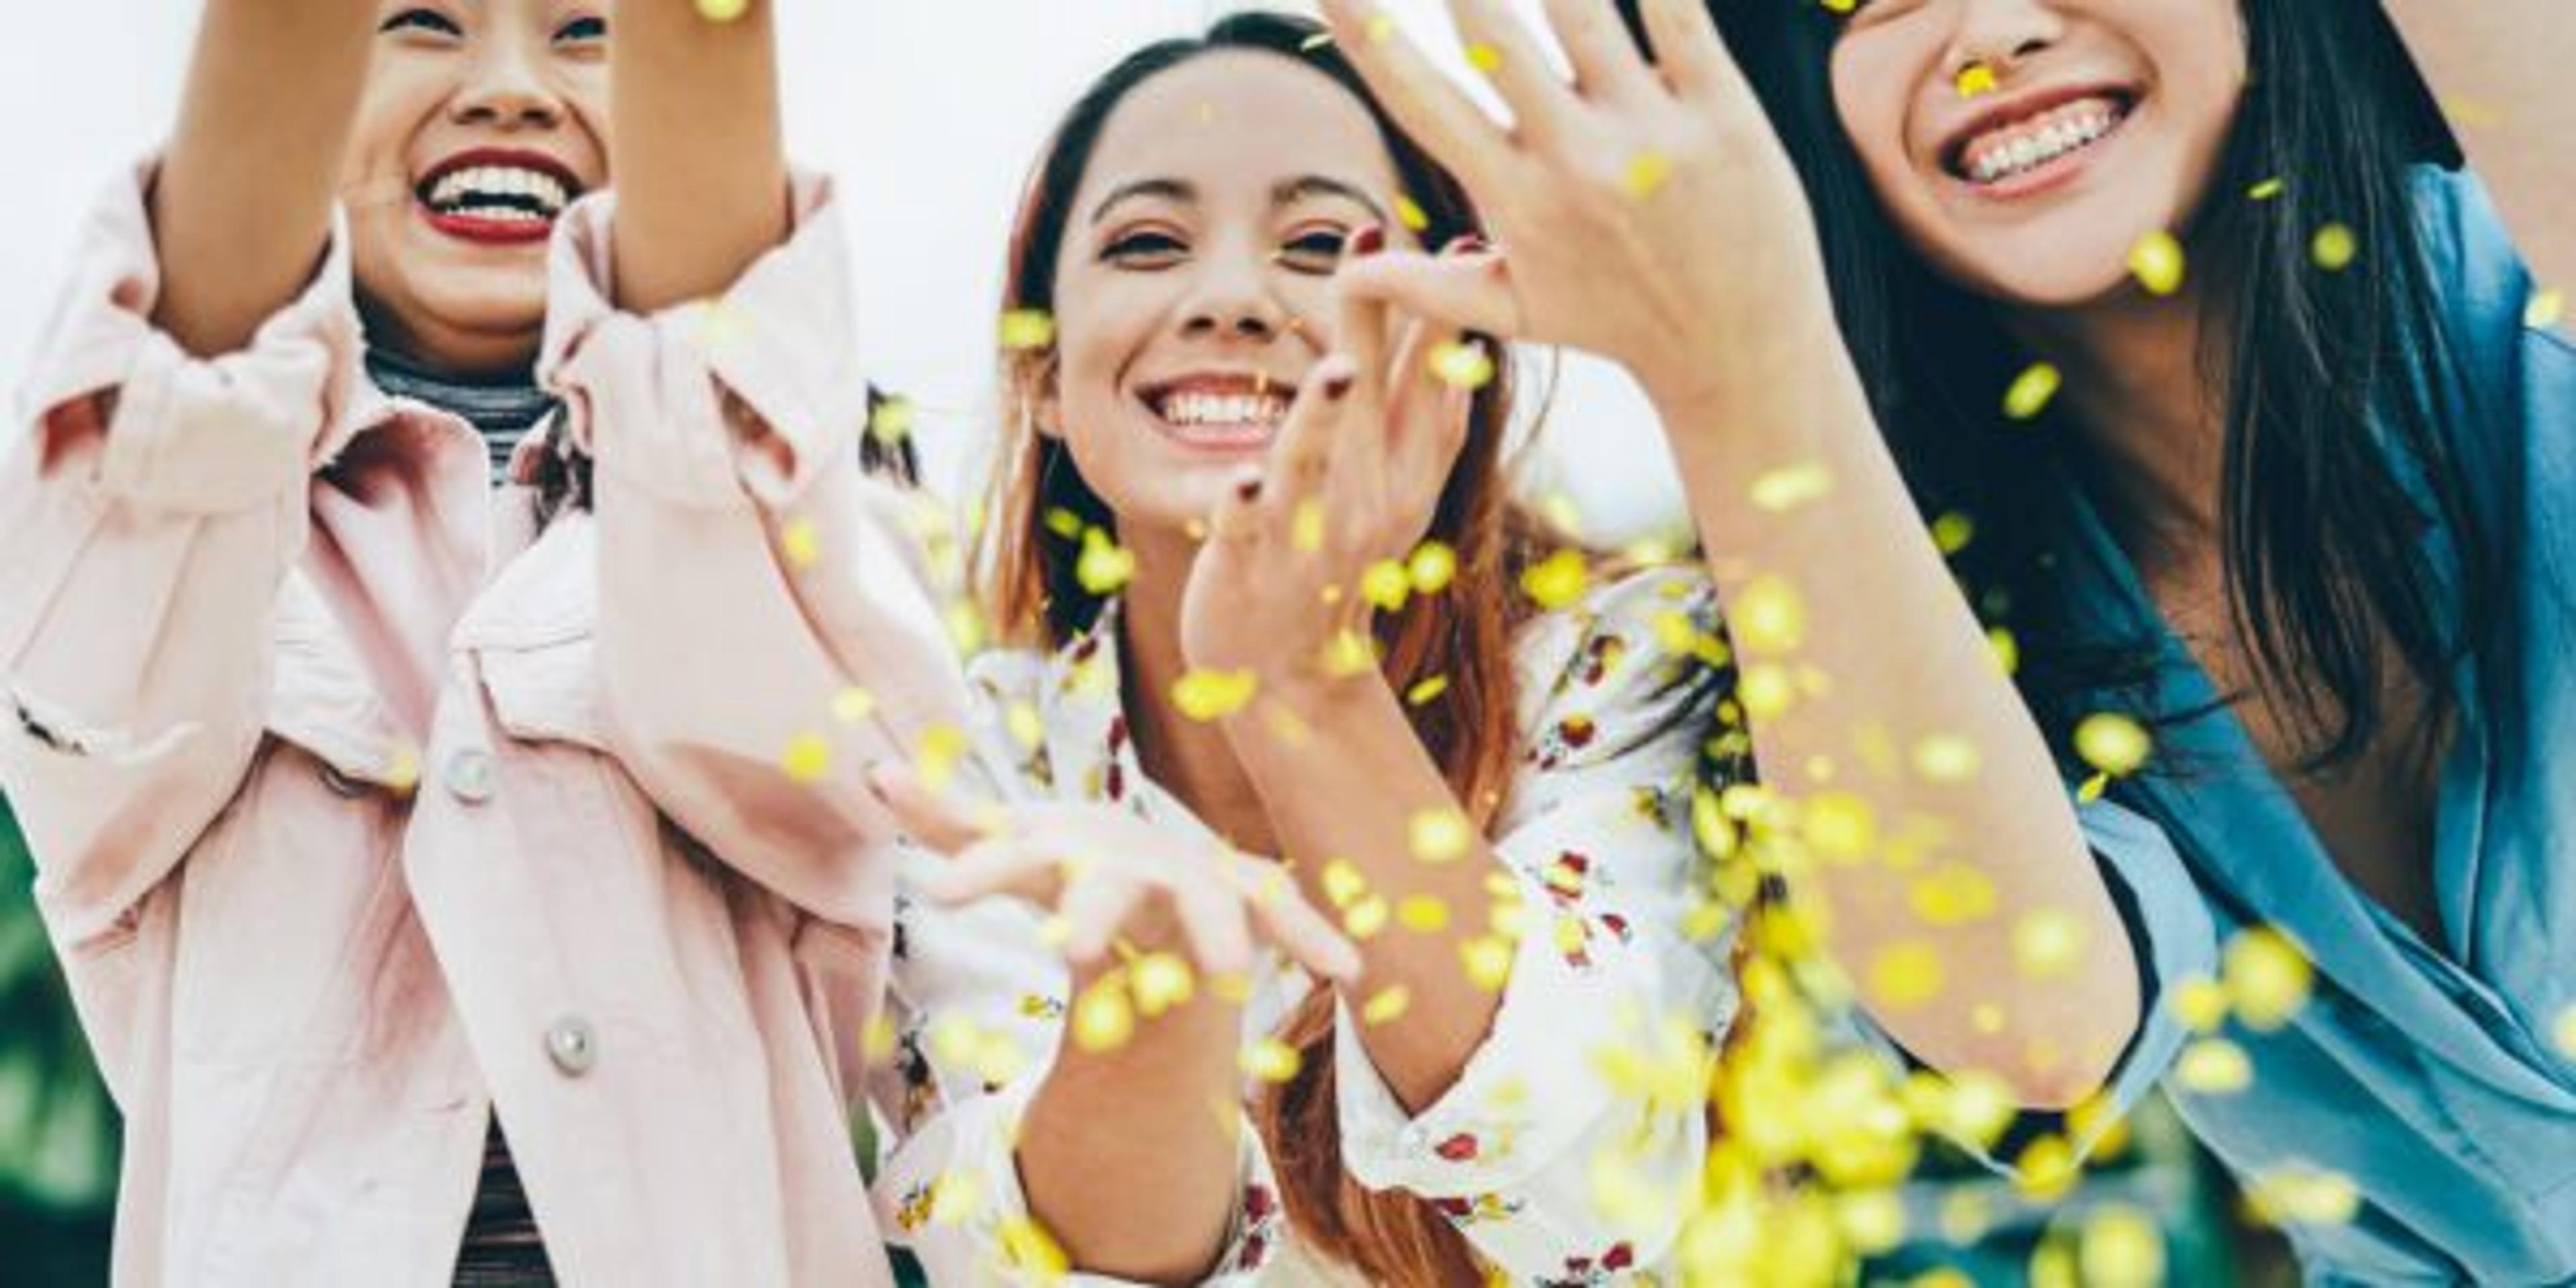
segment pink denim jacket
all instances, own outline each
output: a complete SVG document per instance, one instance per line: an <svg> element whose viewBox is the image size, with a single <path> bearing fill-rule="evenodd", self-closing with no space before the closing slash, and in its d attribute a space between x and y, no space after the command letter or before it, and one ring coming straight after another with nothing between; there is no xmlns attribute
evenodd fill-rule
<svg viewBox="0 0 2576 1288"><path fill-rule="evenodd" d="M873 1284L891 1278L849 1136L892 925L889 825L858 776L964 709L963 687L896 498L859 477L853 458L865 407L840 238L822 185L799 184L795 237L750 268L721 302L642 319L609 305L609 202L585 202L555 243L544 374L565 399L571 441L596 461L596 506L535 530L526 486L489 487L482 441L455 417L385 397L365 380L344 237L304 292L237 354L197 361L149 324L158 283L144 169L98 211L29 388L29 429L0 474L0 777L35 851L38 898L97 1056L127 1121L115 1273L120 1284L446 1283L468 1214L490 1112L500 1115L557 1273L579 1284ZM533 436L513 468L525 480L542 447Z"/></svg>

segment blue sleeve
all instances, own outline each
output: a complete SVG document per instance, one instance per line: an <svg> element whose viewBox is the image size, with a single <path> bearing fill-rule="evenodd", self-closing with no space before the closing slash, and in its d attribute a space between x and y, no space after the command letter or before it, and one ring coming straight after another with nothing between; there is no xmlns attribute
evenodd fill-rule
<svg viewBox="0 0 2576 1288"><path fill-rule="evenodd" d="M2519 460L2556 466L2556 481L2576 485L2576 450L2565 442L2576 425L2576 349L2567 330L2576 320L2564 318L2547 327L2538 305L2543 289L2532 278L2481 181L2471 172L2426 166L2412 173L2415 213L2446 339L2458 366L2453 414L2477 430L2467 447L2489 466ZM2559 283L2561 302L2576 283Z"/></svg>

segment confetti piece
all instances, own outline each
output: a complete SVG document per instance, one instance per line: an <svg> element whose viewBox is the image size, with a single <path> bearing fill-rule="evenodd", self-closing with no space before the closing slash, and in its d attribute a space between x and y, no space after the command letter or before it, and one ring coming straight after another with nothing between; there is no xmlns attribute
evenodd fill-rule
<svg viewBox="0 0 2576 1288"><path fill-rule="evenodd" d="M1406 563L1406 571L1414 592L1424 595L1438 594L1453 584L1457 570L1457 558L1454 548L1432 539L1419 545Z"/></svg>
<svg viewBox="0 0 2576 1288"><path fill-rule="evenodd" d="M2156 1223L2144 1212L2129 1204L2111 1203L2095 1210L2084 1222L2078 1238L2078 1261L2086 1288L2150 1288L2163 1283L2166 1266L2164 1242Z"/></svg>
<svg viewBox="0 0 2576 1288"><path fill-rule="evenodd" d="M2286 188L2285 182L2277 177L2263 180L2251 186L2248 191L2248 196L2255 201L2269 201L2278 197Z"/></svg>
<svg viewBox="0 0 2576 1288"><path fill-rule="evenodd" d="M1195 670L1185 673L1173 686L1174 703L1187 718L1201 722L1213 722L1237 713L1250 703L1257 684L1255 672L1246 669L1233 671Z"/></svg>
<svg viewBox="0 0 2576 1288"><path fill-rule="evenodd" d="M1362 1007L1362 1019L1365 1025L1374 1026L1392 1021L1402 1016L1410 1005L1410 992L1404 985L1393 985L1368 998Z"/></svg>
<svg viewBox="0 0 2576 1288"><path fill-rule="evenodd" d="M1356 866L1346 859L1334 858L1326 862L1319 874L1319 880L1328 901L1336 908L1346 908L1367 892L1368 884L1365 877Z"/></svg>
<svg viewBox="0 0 2576 1288"><path fill-rule="evenodd" d="M851 687L843 689L834 696L831 709L835 720L844 724L854 724L868 719L877 710L877 703L872 693L864 688Z"/></svg>
<svg viewBox="0 0 2576 1288"><path fill-rule="evenodd" d="M2358 244L2353 229L2339 222L2330 222L2320 228L2311 240L2311 258L2318 267L2329 272L2339 272L2349 266L2358 254Z"/></svg>
<svg viewBox="0 0 2576 1288"><path fill-rule="evenodd" d="M1674 169L1673 161L1668 155L1655 151L1646 151L1633 156L1625 168L1622 179L1623 186L1631 198L1638 201L1649 200L1668 184Z"/></svg>
<svg viewBox="0 0 2576 1288"><path fill-rule="evenodd" d="M2036 362L2022 372L2008 389L2003 404L2006 415L2015 421L2030 421L2041 415L2062 387L2062 373L2052 363Z"/></svg>
<svg viewBox="0 0 2576 1288"><path fill-rule="evenodd" d="M2557 325L2565 315L2565 294L2557 288L2539 291L2531 297L2525 311L2524 320L2527 327L2534 330L2547 330Z"/></svg>
<svg viewBox="0 0 2576 1288"><path fill-rule="evenodd" d="M1992 66L1980 60L1971 62L1959 70L1954 83L1957 92L1962 99L1973 99L1994 93L2000 86Z"/></svg>
<svg viewBox="0 0 2576 1288"><path fill-rule="evenodd" d="M1399 223L1412 232L1419 234L1427 230L1431 222L1427 211L1414 199L1408 195L1399 194L1395 202L1396 211Z"/></svg>
<svg viewBox="0 0 2576 1288"><path fill-rule="evenodd" d="M870 415L867 432L879 443L889 446L897 445L912 435L916 421L915 410L910 400L900 397L888 397Z"/></svg>
<svg viewBox="0 0 2576 1288"><path fill-rule="evenodd" d="M1952 511L1940 515L1931 526L1930 533L1936 546L1945 557L1957 555L1973 543L1977 530L1975 518L1963 512Z"/></svg>
<svg viewBox="0 0 2576 1288"><path fill-rule="evenodd" d="M829 775L831 766L831 745L827 739L816 733L804 733L792 738L781 758L781 767L792 782L809 786L821 781Z"/></svg>
<svg viewBox="0 0 2576 1288"><path fill-rule="evenodd" d="M1450 679L1445 675L1436 675L1423 680L1413 685L1406 691L1405 700L1408 706L1420 707L1435 701L1450 688Z"/></svg>
<svg viewBox="0 0 2576 1288"><path fill-rule="evenodd" d="M1191 1000L1195 993L1195 977L1188 963L1176 955L1166 952L1144 954L1128 967L1137 1010L1149 1018L1156 1017Z"/></svg>
<svg viewBox="0 0 2576 1288"><path fill-rule="evenodd" d="M1902 1243L1906 1230L1906 1210L1897 1193L1885 1189L1837 1195L1836 1208L1837 1222L1852 1251L1868 1256L1884 1253Z"/></svg>
<svg viewBox="0 0 2576 1288"><path fill-rule="evenodd" d="M820 562L821 555L819 539L815 525L810 519L798 518L789 522L781 531L780 540L782 552L791 566L802 569L812 568Z"/></svg>
<svg viewBox="0 0 2576 1288"><path fill-rule="evenodd" d="M723 24L737 21L748 12L750 0L697 0L697 8L702 17L711 22Z"/></svg>
<svg viewBox="0 0 2576 1288"><path fill-rule="evenodd" d="M971 741L962 730L950 725L941 724L930 727L922 733L916 750L915 767L925 786L934 791L943 790L954 774L956 766L971 748Z"/></svg>
<svg viewBox="0 0 2576 1288"><path fill-rule="evenodd" d="M1827 858L1848 861L1863 858L1877 847L1878 831L1875 813L1865 800L1848 792L1821 792L1804 801L1803 833L1808 844Z"/></svg>
<svg viewBox="0 0 2576 1288"><path fill-rule="evenodd" d="M2009 676L2018 672L2020 656L2017 637L2007 628L1997 626L1988 630L1987 637L1990 648L2002 673Z"/></svg>
<svg viewBox="0 0 2576 1288"><path fill-rule="evenodd" d="M2116 778L2134 773L2144 764L2152 750L2152 741L2143 726L2130 717L2113 713L2095 713L2078 724L2074 737L2074 749L2084 762L2104 774Z"/></svg>
<svg viewBox="0 0 2576 1288"><path fill-rule="evenodd" d="M953 647L960 655L971 655L980 651L986 636L984 619L978 606L970 600L960 599L950 604L945 611L943 617Z"/></svg>
<svg viewBox="0 0 2576 1288"><path fill-rule="evenodd" d="M1756 507L1770 513L1784 513L1818 501L1830 494L1833 482L1831 473L1822 463L1811 461L1774 470L1759 476L1752 485L1750 497Z"/></svg>
<svg viewBox="0 0 2576 1288"><path fill-rule="evenodd" d="M2236 934L2228 943L2223 956L2222 983L2236 1016L2248 1027L2258 1031L2273 1031L2285 1024L2309 999L2313 971L2307 956L2285 933L2270 927L2255 927Z"/></svg>
<svg viewBox="0 0 2576 1288"><path fill-rule="evenodd" d="M2360 1208L2360 1195L2357 1185L2346 1175L2317 1169L2286 1168L2258 1176L2247 1188L2247 1202L2257 1216L2274 1224L2342 1225L2352 1220Z"/></svg>
<svg viewBox="0 0 2576 1288"><path fill-rule="evenodd" d="M2012 931L2012 947L2017 969L2030 979L2048 979L2064 974L2080 960L2088 946L2086 931L2082 922L2069 913L2055 910L2039 910L2028 913L2017 919Z"/></svg>
<svg viewBox="0 0 2576 1288"><path fill-rule="evenodd" d="M1263 1037L1249 1045L1240 1053L1239 1066L1248 1077L1271 1084L1284 1084L1296 1078L1303 1061L1296 1049L1276 1037Z"/></svg>
<svg viewBox="0 0 2576 1288"><path fill-rule="evenodd" d="M1450 920L1450 910L1445 902L1435 896L1417 895L1404 898L1397 907L1397 922L1407 929L1419 933L1436 933L1446 928Z"/></svg>
<svg viewBox="0 0 2576 1288"><path fill-rule="evenodd" d="M1905 941L1888 947L1877 954L1869 967L1867 990L1880 1004L1891 1009L1907 1009L1924 1004L1940 994L1946 982L1944 966L1937 949L1922 941Z"/></svg>
<svg viewBox="0 0 2576 1288"><path fill-rule="evenodd" d="M1481 342L1470 340L1434 345L1427 361L1433 377L1453 389L1472 392L1483 388L1494 380L1497 370L1493 357Z"/></svg>
<svg viewBox="0 0 2576 1288"><path fill-rule="evenodd" d="M1348 909L1343 920L1343 928L1352 939L1362 940L1373 938L1384 930L1390 919L1391 907L1381 896L1369 895L1361 898Z"/></svg>
<svg viewBox="0 0 2576 1288"><path fill-rule="evenodd" d="M2571 1005L2558 1016L2553 1028L2553 1039L2560 1053L2571 1059L2576 1059L2576 1005Z"/></svg>
<svg viewBox="0 0 2576 1288"><path fill-rule="evenodd" d="M1088 594L1103 597L1114 594L1126 586L1134 575L1136 563L1133 553L1124 549L1103 529L1091 526L1082 533L1082 549L1076 561L1076 579Z"/></svg>
<svg viewBox="0 0 2576 1288"><path fill-rule="evenodd" d="M2071 1144L2063 1136L2045 1135L2035 1141L2021 1153L2015 1161L2018 1174L2015 1178L2016 1189L2026 1198L2039 1202L2052 1202L2069 1192L2081 1175L2080 1162Z"/></svg>
<svg viewBox="0 0 2576 1288"><path fill-rule="evenodd" d="M1364 569L1359 587L1362 598L1381 611L1393 612L1400 611L1411 595L1412 583L1406 565L1393 560L1380 560Z"/></svg>
<svg viewBox="0 0 2576 1288"><path fill-rule="evenodd" d="M2242 1091L2251 1084L2253 1074L2250 1060L2241 1047L2223 1038L2202 1038L2186 1046L2175 1064L2174 1077L2181 1086L2195 1093L2210 1095L2225 1095Z"/></svg>
<svg viewBox="0 0 2576 1288"><path fill-rule="evenodd" d="M1051 1285L1065 1280L1071 1272L1070 1259L1061 1246L1032 1216L1014 1214L1001 1222L998 1230L1004 1262L1016 1272L1014 1280L1024 1278L1041 1285Z"/></svg>
<svg viewBox="0 0 2576 1288"><path fill-rule="evenodd" d="M2201 976L2179 982L2172 994L2170 1004L2174 1014L2187 1031L2201 1035L2213 1034L2226 1019L2229 1007L2228 991L2217 981Z"/></svg>
<svg viewBox="0 0 2576 1288"><path fill-rule="evenodd" d="M1072 1017L1072 1035L1079 1049L1092 1054L1102 1054L1123 1046L1132 1038L1136 1021L1135 1010L1125 990L1114 975L1103 978L1084 990L1076 1000Z"/></svg>
<svg viewBox="0 0 2576 1288"><path fill-rule="evenodd" d="M1411 854L1422 862L1436 864L1455 860L1467 854L1474 838L1474 831L1463 815L1453 808L1435 808L1415 813L1410 820L1408 832Z"/></svg>
<svg viewBox="0 0 2576 1288"><path fill-rule="evenodd" d="M1382 9L1368 17L1365 32L1370 41L1382 43L1393 38L1397 31L1397 21L1390 13Z"/></svg>
<svg viewBox="0 0 2576 1288"><path fill-rule="evenodd" d="M1766 575L1753 579L1738 596L1729 615L1738 647L1751 656L1776 656L1794 651L1803 643L1806 621L1803 599L1794 585L1780 576Z"/></svg>
<svg viewBox="0 0 2576 1288"><path fill-rule="evenodd" d="M1490 75L1499 70L1504 60L1500 50L1488 42L1477 41L1468 43L1464 50L1468 63L1479 72Z"/></svg>
<svg viewBox="0 0 2576 1288"><path fill-rule="evenodd" d="M1000 341L1005 350L1016 352L1041 350L1053 345L1056 325L1050 313L1035 309L1017 309L1005 313L1000 323Z"/></svg>
<svg viewBox="0 0 2576 1288"><path fill-rule="evenodd" d="M388 752L383 771L384 785L397 796L408 796L417 789L421 775L421 762L417 749L407 745L398 745Z"/></svg>
<svg viewBox="0 0 2576 1288"><path fill-rule="evenodd" d="M1069 540L1078 539L1086 527L1084 520L1070 509L1056 507L1048 510L1043 518L1044 525L1057 536Z"/></svg>
<svg viewBox="0 0 2576 1288"><path fill-rule="evenodd" d="M1916 744L1912 759L1914 772L1927 781L1943 784L1957 784L1973 780L1982 769L1982 756L1976 745L1964 736L1949 734L1938 734L1924 738Z"/></svg>
<svg viewBox="0 0 2576 1288"><path fill-rule="evenodd" d="M1343 628L1327 643L1322 665L1327 675L1337 678L1348 678L1375 670L1379 666L1374 640L1356 630Z"/></svg>
<svg viewBox="0 0 2576 1288"><path fill-rule="evenodd" d="M1979 868L1969 863L1947 862L1909 887L1909 904L1917 916L1933 926L1951 927L1981 920L1992 915L1999 899L1993 883Z"/></svg>
<svg viewBox="0 0 2576 1288"><path fill-rule="evenodd" d="M934 1183L929 1215L933 1222L945 1225L960 1224L970 1219L981 1207L981 1190L974 1178L964 1173L951 1172L942 1174Z"/></svg>
<svg viewBox="0 0 2576 1288"><path fill-rule="evenodd" d="M1015 701L1008 706L1005 715L1006 732L1024 749L1035 751L1043 742L1045 731L1044 720L1034 705L1025 701Z"/></svg>
<svg viewBox="0 0 2576 1288"><path fill-rule="evenodd" d="M1499 993L1508 980L1515 949L1510 941L1500 936L1476 936L1463 942L1459 946L1462 963L1468 978L1475 987L1490 993Z"/></svg>
<svg viewBox="0 0 2576 1288"><path fill-rule="evenodd" d="M2144 289L2157 296L2171 296L2180 289L2186 277L2185 254L2180 242L2169 232L2158 230L2147 234L2134 245L2129 255L2129 267Z"/></svg>
<svg viewBox="0 0 2576 1288"><path fill-rule="evenodd" d="M1588 568L1586 558L1576 550L1564 549L1525 569L1521 578L1521 588L1542 610L1557 611L1567 608L1581 598L1588 589Z"/></svg>

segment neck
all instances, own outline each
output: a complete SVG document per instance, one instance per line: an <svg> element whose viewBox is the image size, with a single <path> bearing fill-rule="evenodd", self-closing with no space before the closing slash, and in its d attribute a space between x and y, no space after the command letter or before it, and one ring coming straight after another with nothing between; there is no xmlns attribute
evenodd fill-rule
<svg viewBox="0 0 2576 1288"><path fill-rule="evenodd" d="M1266 809L1221 727L1187 718L1178 709L1171 696L1175 685L1189 669L1180 643L1181 602L1197 552L1197 543L1177 534L1137 534L1126 543L1136 556L1135 572L1123 595L1120 641L1125 688L1121 698L1144 772L1230 843L1253 854L1273 854L1277 839Z"/></svg>
<svg viewBox="0 0 2576 1288"><path fill-rule="evenodd" d="M460 384L531 385L542 337L541 330L478 331L400 318L390 310L374 306L361 298L361 313L371 348L435 378Z"/></svg>
<svg viewBox="0 0 2576 1288"><path fill-rule="evenodd" d="M2210 378L2201 357L2210 338L2197 292L2159 299L2126 289L2109 299L2074 309L2022 315L2009 324L2017 339L2062 369L2064 409L2096 467L2094 471L2127 538L2151 559L2211 548L2219 541L2226 427L2224 393Z"/></svg>

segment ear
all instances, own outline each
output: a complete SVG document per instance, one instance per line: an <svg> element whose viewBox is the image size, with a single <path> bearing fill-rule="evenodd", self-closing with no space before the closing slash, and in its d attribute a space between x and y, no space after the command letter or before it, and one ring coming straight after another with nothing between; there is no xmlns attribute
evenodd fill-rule
<svg viewBox="0 0 2576 1288"><path fill-rule="evenodd" d="M1050 347L1041 354L1033 356L1029 361L1030 370L1021 382L1022 397L1033 430L1042 438L1061 441L1063 437L1063 421L1059 374L1060 366L1055 351Z"/></svg>

